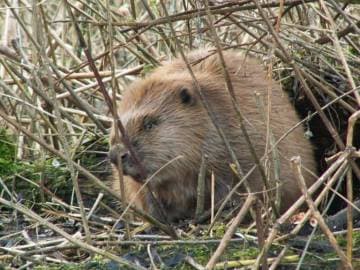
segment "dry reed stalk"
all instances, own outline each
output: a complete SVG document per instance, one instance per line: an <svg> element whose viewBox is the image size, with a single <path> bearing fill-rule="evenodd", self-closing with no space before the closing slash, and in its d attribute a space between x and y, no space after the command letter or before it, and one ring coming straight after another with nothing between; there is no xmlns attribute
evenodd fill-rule
<svg viewBox="0 0 360 270"><path fill-rule="evenodd" d="M353 201L353 176L352 171L349 170L347 173L346 187L347 193L348 206L347 217L347 257L350 262L352 261L353 239L353 215L352 211L353 206L351 205ZM357 111L350 116L348 122L348 126L346 144L347 148L354 148L353 144L354 134L354 127L355 123L359 120L360 116L360 111Z"/></svg>
<svg viewBox="0 0 360 270"><path fill-rule="evenodd" d="M349 259L339 246L335 237L324 221L324 219L316 207L308 192L306 185L305 180L302 175L300 165L301 161L300 157L293 157L291 160L294 172L300 188L311 211L313 216L317 221L320 227L332 246L342 262L344 269L353 269L351 262Z"/></svg>
<svg viewBox="0 0 360 270"><path fill-rule="evenodd" d="M240 210L234 219L224 235L221 242L218 247L214 253L211 257L206 266L205 269L209 269L207 270L213 269L216 263L217 262L227 246L231 238L249 210L254 202L256 198L254 195L250 194L245 201Z"/></svg>

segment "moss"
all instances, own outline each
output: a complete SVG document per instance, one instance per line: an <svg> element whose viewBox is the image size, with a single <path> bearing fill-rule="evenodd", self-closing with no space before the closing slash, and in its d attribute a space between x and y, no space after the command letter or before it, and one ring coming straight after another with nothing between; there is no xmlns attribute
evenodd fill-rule
<svg viewBox="0 0 360 270"><path fill-rule="evenodd" d="M354 233L353 231L353 239L354 247L359 247L360 245L360 233L359 231L355 231Z"/></svg>
<svg viewBox="0 0 360 270"><path fill-rule="evenodd" d="M40 191L39 184L42 176L47 185L46 186L55 193L60 193L60 195L64 195L69 189L68 181L69 179L69 172L65 165L60 162L55 158L50 158L46 160L40 160L42 159L35 160L30 163L16 160L16 141L12 136L7 134L6 130L0 128L0 175L2 179L11 191L11 186L14 186L16 192L21 195L24 200L24 204L26 205L28 201L34 202L39 201Z"/></svg>
<svg viewBox="0 0 360 270"><path fill-rule="evenodd" d="M0 176L10 190L12 186L16 192L22 196L24 205L33 205L34 202L40 202L41 188L39 188L42 178L46 188L59 197L66 201L70 198L72 191L72 183L68 166L66 162L56 157L49 156L45 159L32 159L30 163L25 160L16 161L16 140L3 129L0 129ZM106 138L96 139L91 137L87 137L77 151L73 160L80 160L81 165L85 167L91 172L99 176L108 176L110 169L106 161L106 154L108 150L108 142ZM92 184L90 190L94 189ZM89 183L88 180L83 182Z"/></svg>
<svg viewBox="0 0 360 270"><path fill-rule="evenodd" d="M11 175L15 173L17 168L17 165L15 161L16 149L16 144L13 142L15 141L11 136L7 134L5 129L0 129L0 154L1 152L0 159L0 174L3 178L4 177Z"/></svg>
<svg viewBox="0 0 360 270"><path fill-rule="evenodd" d="M209 259L216 247L215 245L207 245L203 244L205 245L198 245L190 246L190 245L185 248L187 252L188 253L198 262L201 264L205 264Z"/></svg>
<svg viewBox="0 0 360 270"><path fill-rule="evenodd" d="M216 223L218 224L214 225L213 230L213 235L215 238L219 238L223 237L224 233L225 235L226 229L226 225L222 223Z"/></svg>

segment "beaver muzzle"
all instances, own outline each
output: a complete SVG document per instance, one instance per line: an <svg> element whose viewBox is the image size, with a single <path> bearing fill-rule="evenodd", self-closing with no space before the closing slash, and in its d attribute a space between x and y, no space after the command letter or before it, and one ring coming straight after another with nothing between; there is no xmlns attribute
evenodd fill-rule
<svg viewBox="0 0 360 270"><path fill-rule="evenodd" d="M140 179L140 174L139 170L134 162L133 157L132 159L130 152L126 149L125 145L117 144L112 146L111 147L108 154L108 155L110 162L114 165L122 168L123 174L131 176L136 180ZM120 160L121 164L118 164Z"/></svg>

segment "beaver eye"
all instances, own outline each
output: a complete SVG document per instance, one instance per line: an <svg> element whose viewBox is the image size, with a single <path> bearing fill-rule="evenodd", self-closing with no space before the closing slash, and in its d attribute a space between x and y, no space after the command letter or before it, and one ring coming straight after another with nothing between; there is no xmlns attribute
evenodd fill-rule
<svg viewBox="0 0 360 270"><path fill-rule="evenodd" d="M147 131L148 131L154 128L158 123L157 119L153 118L146 117L144 120L143 125L143 129Z"/></svg>
<svg viewBox="0 0 360 270"><path fill-rule="evenodd" d="M195 98L189 90L190 89L184 88L182 88L179 94L180 99L182 104L189 105L194 105L196 102Z"/></svg>

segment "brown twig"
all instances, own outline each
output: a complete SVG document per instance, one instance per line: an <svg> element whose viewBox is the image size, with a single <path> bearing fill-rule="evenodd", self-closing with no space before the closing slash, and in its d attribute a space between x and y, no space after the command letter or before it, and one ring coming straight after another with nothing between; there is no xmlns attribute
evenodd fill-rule
<svg viewBox="0 0 360 270"><path fill-rule="evenodd" d="M201 163L198 177L197 192L197 202L195 214L195 218L199 218L202 213L203 213L205 204L205 186L206 172L207 174L206 167L206 156L204 155L203 154Z"/></svg>
<svg viewBox="0 0 360 270"><path fill-rule="evenodd" d="M347 221L347 231L348 229L347 238L347 257L349 261L352 261L353 238L352 236L353 232L353 212L351 203L353 202L353 186L352 171L349 170L347 173L346 187L347 193L347 199L349 203L348 202ZM353 143L354 129L355 124L360 117L360 111L357 111L349 117L348 122L348 127L346 143L347 148L351 148L353 147Z"/></svg>
<svg viewBox="0 0 360 270"><path fill-rule="evenodd" d="M229 243L229 241L235 232L237 228L244 218L247 213L254 202L256 198L254 195L250 194L245 201L237 215L234 219L230 226L225 233L217 249L208 262L205 268L209 270L214 268L214 267L216 263L219 259L222 254Z"/></svg>
<svg viewBox="0 0 360 270"><path fill-rule="evenodd" d="M313 216L317 221L320 227L328 239L342 262L344 269L353 269L351 263L339 246L336 239L326 224L323 218L320 213L317 209L315 205L308 192L306 185L305 180L302 175L300 165L301 161L300 157L292 157L291 161L294 173L298 182L298 184L305 198L305 200L309 207L311 211Z"/></svg>

